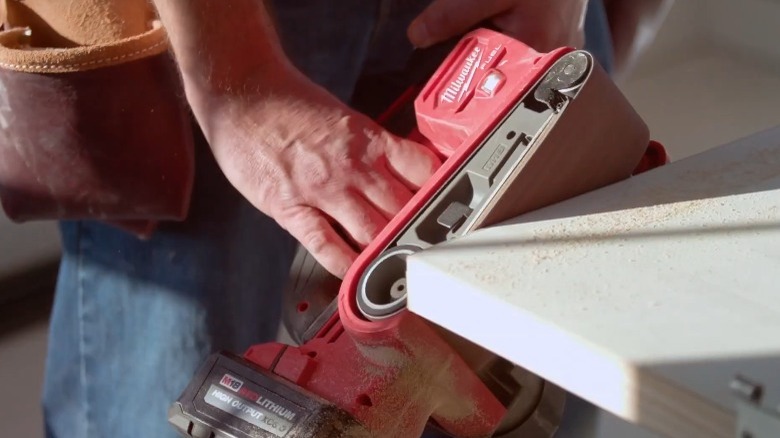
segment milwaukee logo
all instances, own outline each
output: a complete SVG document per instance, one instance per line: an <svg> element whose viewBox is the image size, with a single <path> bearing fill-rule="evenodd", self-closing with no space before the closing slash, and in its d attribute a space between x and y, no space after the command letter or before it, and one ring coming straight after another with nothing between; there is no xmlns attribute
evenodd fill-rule
<svg viewBox="0 0 780 438"><path fill-rule="evenodd" d="M228 374L224 374L220 381L220 384L236 392L240 390L243 385L242 381Z"/></svg>
<svg viewBox="0 0 780 438"><path fill-rule="evenodd" d="M480 47L476 46L465 60L455 80L451 81L440 97L442 102L452 103L461 99L465 87L467 89L475 72L475 65L477 65L482 51Z"/></svg>

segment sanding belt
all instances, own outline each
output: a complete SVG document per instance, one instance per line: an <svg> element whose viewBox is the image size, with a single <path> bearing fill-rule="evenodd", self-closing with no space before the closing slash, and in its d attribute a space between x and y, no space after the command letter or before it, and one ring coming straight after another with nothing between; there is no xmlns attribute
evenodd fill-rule
<svg viewBox="0 0 780 438"><path fill-rule="evenodd" d="M180 96L175 69L170 76L169 44L165 30L149 0L0 0L0 16L3 26L0 36L0 71L4 72L6 97L17 107L11 109L16 126L2 128L7 163L0 163L0 177L6 177L4 207L11 219L21 222L39 219L77 219L92 215L129 230L142 237L149 236L159 220L183 220L188 212L194 169L190 127ZM60 85L51 80L45 83L53 91L37 100L34 108L24 103L24 97L8 85L28 85L36 91L42 88L31 82L70 75L70 89L86 89L76 102L65 95L57 102L55 88ZM33 160L22 157L12 165L14 143L38 146L45 142L57 144L62 155L55 160L40 152L36 161L49 160L44 170L27 168ZM76 114L80 125L92 125L75 139L57 133L53 126L73 121L57 114L57 104ZM76 205L76 198L64 192L93 187L94 205ZM86 147L98 149L100 153L78 162ZM84 109L84 101L94 99L97 110ZM48 131L49 139L33 138L38 130ZM101 81L105 84L102 96L92 84ZM24 180L25 173L38 172L37 180ZM77 182L72 169L69 176L65 164L79 170ZM94 162L99 155L105 160L100 169ZM116 206L100 200L103 194L105 199L115 199ZM12 192L10 182L23 189ZM34 185L50 175L54 179ZM71 178L70 186L62 183L63 179ZM143 178L159 181L145 183Z"/></svg>

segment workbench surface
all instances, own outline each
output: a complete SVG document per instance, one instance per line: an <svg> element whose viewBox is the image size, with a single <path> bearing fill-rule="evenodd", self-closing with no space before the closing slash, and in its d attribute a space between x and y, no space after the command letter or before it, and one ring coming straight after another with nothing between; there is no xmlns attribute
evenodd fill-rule
<svg viewBox="0 0 780 438"><path fill-rule="evenodd" d="M408 258L407 273L410 310L521 365L617 416L672 437L734 437L736 398L728 386L737 373L764 384L766 403L776 406L780 403L780 126L685 159L641 175L435 247Z"/></svg>

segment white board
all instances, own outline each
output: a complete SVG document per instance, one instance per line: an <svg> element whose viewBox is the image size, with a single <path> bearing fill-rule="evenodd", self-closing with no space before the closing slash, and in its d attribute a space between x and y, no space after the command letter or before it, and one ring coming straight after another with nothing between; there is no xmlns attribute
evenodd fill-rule
<svg viewBox="0 0 780 438"><path fill-rule="evenodd" d="M631 179L537 211L416 254L407 260L408 309L534 372L615 415L671 437L734 437L735 399L728 386L734 375L743 374L766 385L766 403L780 404L780 126L663 167Z"/></svg>

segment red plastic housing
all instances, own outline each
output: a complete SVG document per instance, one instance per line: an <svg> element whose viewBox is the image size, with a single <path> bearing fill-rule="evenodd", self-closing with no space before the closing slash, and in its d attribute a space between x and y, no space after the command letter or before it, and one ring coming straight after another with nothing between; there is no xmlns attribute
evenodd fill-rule
<svg viewBox="0 0 780 438"><path fill-rule="evenodd" d="M450 156L457 151L465 153L472 147L476 147L481 139L525 93L547 70L559 58L572 49L562 48L547 54L540 54L529 47L500 33L484 30L479 30L466 36L447 58L416 99L415 104L419 132L430 141L432 146L444 156Z"/></svg>
<svg viewBox="0 0 780 438"><path fill-rule="evenodd" d="M363 317L357 307L356 296L359 279L370 262L380 255L414 215L482 142L484 138L554 63L572 49L562 48L549 53L539 53L518 41L493 31L480 29L465 35L417 96L415 102L418 131L413 133L414 139L426 143L446 159L434 175L390 222L374 242L362 252L345 277L338 296L339 310L312 340L297 348L276 344L255 345L244 354L246 358L328 400L350 413L377 437L419 437L430 417L445 431L460 437L482 437L491 435L505 414L505 409L457 353L421 318L407 311L380 321L369 321ZM654 159L641 164L647 169L659 161Z"/></svg>

